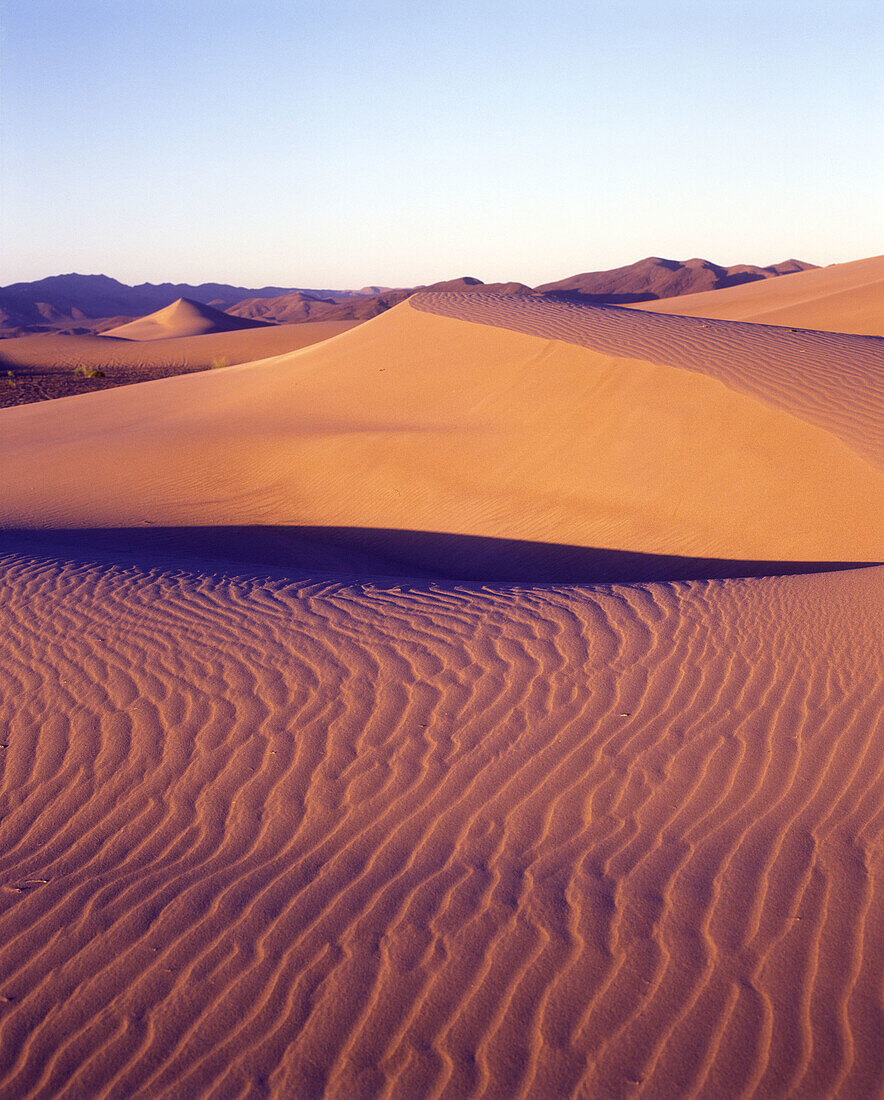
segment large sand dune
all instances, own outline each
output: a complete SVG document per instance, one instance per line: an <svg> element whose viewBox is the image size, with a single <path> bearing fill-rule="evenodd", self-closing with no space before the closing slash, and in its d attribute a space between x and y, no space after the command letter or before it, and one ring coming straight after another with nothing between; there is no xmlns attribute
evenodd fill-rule
<svg viewBox="0 0 884 1100"><path fill-rule="evenodd" d="M880 342L840 337L793 337L787 347L752 326L723 326L730 344L695 321L651 317L626 309L580 307L525 298L427 295L323 344L261 363L7 410L0 450L6 480L0 522L13 526L96 527L274 525L432 532L701 559L865 562L878 560L884 531L879 422L870 403L884 363ZM428 311L460 312L472 321Z"/></svg>
<svg viewBox="0 0 884 1100"><path fill-rule="evenodd" d="M863 260L789 274L788 278L772 279L638 305L632 308L664 313L758 322L771 325L796 326L801 328L861 334L884 337L884 255Z"/></svg>
<svg viewBox="0 0 884 1100"><path fill-rule="evenodd" d="M426 294L331 340L268 361L0 411L0 631L0 1095L11 1097L467 1097L876 1097L884 1088L882 957L884 926L884 687L881 566L837 567L882 560L881 341L504 297Z"/></svg>

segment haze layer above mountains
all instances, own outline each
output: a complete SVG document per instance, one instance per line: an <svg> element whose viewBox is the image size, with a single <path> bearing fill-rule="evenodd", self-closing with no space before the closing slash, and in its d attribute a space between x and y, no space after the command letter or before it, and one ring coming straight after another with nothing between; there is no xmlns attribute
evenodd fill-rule
<svg viewBox="0 0 884 1100"><path fill-rule="evenodd" d="M70 274L0 288L0 337L48 331L75 333L101 332L164 308L183 298L219 309L238 317L274 323L371 319L407 298L418 288L365 287L360 290L322 290L271 286L255 289L215 283L197 285L164 283L129 286L107 276ZM700 259L680 261L652 257L609 271L588 272L536 287L534 291L590 303L625 303L644 302L715 290L810 269L816 266L795 259L766 267L743 265L725 267ZM431 289L485 289L487 285L472 277L431 284ZM486 288L511 293L530 293L533 289L521 283L489 284Z"/></svg>

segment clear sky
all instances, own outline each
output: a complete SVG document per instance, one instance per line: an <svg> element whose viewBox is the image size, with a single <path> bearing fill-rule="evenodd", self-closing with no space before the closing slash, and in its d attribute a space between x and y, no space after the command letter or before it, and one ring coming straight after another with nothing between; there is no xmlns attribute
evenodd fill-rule
<svg viewBox="0 0 884 1100"><path fill-rule="evenodd" d="M70 271L108 274L125 281L220 281L252 286L356 287L367 284L406 285L471 274L488 281L517 279L533 285L583 271L619 266L648 255L768 264L793 256L823 265L884 253L884 2L875 0L286 0L0 0L0 285Z"/></svg>

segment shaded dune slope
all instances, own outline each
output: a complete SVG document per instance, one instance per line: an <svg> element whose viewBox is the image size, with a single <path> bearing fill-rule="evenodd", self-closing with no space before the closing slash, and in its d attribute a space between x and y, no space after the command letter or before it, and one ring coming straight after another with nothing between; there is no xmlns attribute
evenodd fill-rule
<svg viewBox="0 0 884 1100"><path fill-rule="evenodd" d="M289 575L372 577L373 581L410 579L467 582L522 582L534 584L674 580L793 575L835 571L870 564L862 561L764 560L691 557L512 539L380 528L261 525L155 526L95 528L3 529L2 541L46 554L90 554L98 560L147 569L166 566L170 560L207 569L228 569L234 564L283 570Z"/></svg>
<svg viewBox="0 0 884 1100"><path fill-rule="evenodd" d="M0 756L0 1080L4 1096L707 1096L877 1096L884 1080L880 1045L884 876L880 790L884 765L880 569L807 577L587 589L300 585L239 572L226 577L10 554L0 574L4 741Z"/></svg>
<svg viewBox="0 0 884 1100"><path fill-rule="evenodd" d="M786 278L778 278L681 297L645 303L631 308L659 313L737 320L884 337L884 257L878 256L862 260L791 274Z"/></svg>

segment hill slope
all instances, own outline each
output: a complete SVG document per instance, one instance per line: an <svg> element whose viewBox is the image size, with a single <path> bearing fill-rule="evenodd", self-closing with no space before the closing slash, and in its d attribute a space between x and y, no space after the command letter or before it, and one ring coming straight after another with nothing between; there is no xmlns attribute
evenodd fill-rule
<svg viewBox="0 0 884 1100"><path fill-rule="evenodd" d="M809 264L794 259L766 267L743 265L724 267L703 259L681 261L650 257L630 265L607 271L588 272L537 287L537 291L603 303L627 303L686 295L763 280L814 268Z"/></svg>

